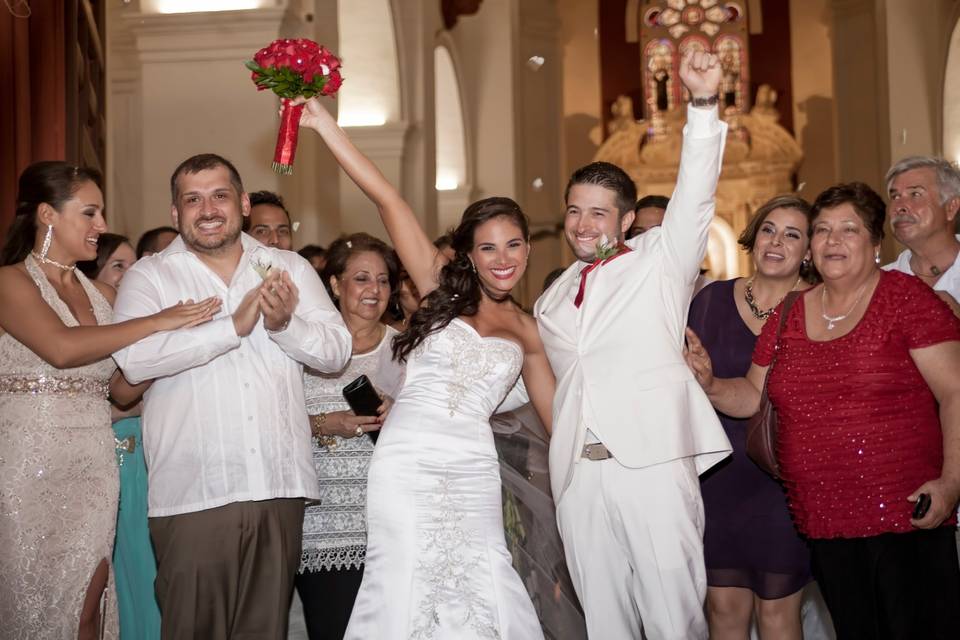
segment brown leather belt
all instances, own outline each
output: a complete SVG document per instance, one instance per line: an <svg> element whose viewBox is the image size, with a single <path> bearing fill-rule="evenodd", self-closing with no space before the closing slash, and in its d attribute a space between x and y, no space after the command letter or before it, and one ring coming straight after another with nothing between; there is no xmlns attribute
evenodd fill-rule
<svg viewBox="0 0 960 640"><path fill-rule="evenodd" d="M603 443L592 443L584 445L582 452L582 457L590 460L597 461L613 458L612 454Z"/></svg>

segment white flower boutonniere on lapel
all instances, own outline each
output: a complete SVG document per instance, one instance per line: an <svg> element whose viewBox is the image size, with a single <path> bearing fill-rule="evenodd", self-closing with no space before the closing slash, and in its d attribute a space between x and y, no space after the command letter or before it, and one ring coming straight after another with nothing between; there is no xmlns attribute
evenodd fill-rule
<svg viewBox="0 0 960 640"><path fill-rule="evenodd" d="M610 240L604 233L596 244L596 259L601 261L611 257L617 254L619 250L619 243L617 239Z"/></svg>
<svg viewBox="0 0 960 640"><path fill-rule="evenodd" d="M258 246L252 250L250 258L250 265L258 274L264 281L275 268L278 268L273 265L271 252L264 247Z"/></svg>

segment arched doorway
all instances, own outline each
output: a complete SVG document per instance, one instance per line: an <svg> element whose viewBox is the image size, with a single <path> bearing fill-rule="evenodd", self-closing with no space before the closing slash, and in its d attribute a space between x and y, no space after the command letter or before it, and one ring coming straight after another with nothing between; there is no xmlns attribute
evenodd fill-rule
<svg viewBox="0 0 960 640"><path fill-rule="evenodd" d="M943 156L952 162L960 163L960 20L958 20L953 29L950 41L944 79L943 102Z"/></svg>
<svg viewBox="0 0 960 640"><path fill-rule="evenodd" d="M460 86L454 59L447 44L441 42L434 51L436 151L436 184L438 211L438 229L442 231L457 224L470 198L466 130Z"/></svg>

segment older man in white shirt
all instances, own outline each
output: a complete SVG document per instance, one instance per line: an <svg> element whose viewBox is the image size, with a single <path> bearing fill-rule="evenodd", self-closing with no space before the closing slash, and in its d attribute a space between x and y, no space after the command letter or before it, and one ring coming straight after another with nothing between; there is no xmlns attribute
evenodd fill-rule
<svg viewBox="0 0 960 640"><path fill-rule="evenodd" d="M886 176L886 183L889 199L888 215L894 236L907 247L893 262L884 266L884 270L895 270L918 276L936 291L948 293L954 300L949 300L956 310L956 300L960 299L960 236L954 234L960 203L960 170L944 159L926 156L914 156L903 159L891 167Z"/></svg>
<svg viewBox="0 0 960 640"><path fill-rule="evenodd" d="M619 167L596 162L575 172L568 185L565 234L578 260L538 300L534 312L557 381L549 462L559 527L573 583L584 609L589 637L598 640L632 640L644 636L650 640L705 640L707 632L703 611L706 586L703 552L703 509L697 475L730 454L731 446L710 403L685 364L683 355L685 319L715 210L715 195L727 127L718 120L717 93L721 73L717 57L703 52L691 52L681 63L680 76L693 98L687 117L677 184L662 226L621 243L634 215L635 185Z"/></svg>
<svg viewBox="0 0 960 640"><path fill-rule="evenodd" d="M205 154L185 160L171 177L172 213L181 233L166 250L137 262L125 275L115 304L115 321L148 315L181 300L221 296L224 315L200 327L156 334L114 354L129 382L154 381L144 397L143 420L144 449L149 471L149 526L158 562L156 592L162 613L162 638L284 638L294 576L299 562L304 499L319 498L302 385L303 364L323 372L341 370L351 355L351 337L311 265L295 253L264 247L240 231L242 218L249 214L250 203L234 165L217 155Z"/></svg>

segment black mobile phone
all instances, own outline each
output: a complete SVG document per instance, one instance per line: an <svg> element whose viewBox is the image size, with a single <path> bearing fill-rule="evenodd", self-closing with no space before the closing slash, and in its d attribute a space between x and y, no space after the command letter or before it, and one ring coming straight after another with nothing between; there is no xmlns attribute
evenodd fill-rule
<svg viewBox="0 0 960 640"><path fill-rule="evenodd" d="M924 517L928 512L932 502L929 494L923 493L918 496L912 515L913 518L918 520Z"/></svg>
<svg viewBox="0 0 960 640"><path fill-rule="evenodd" d="M342 395L354 413L359 416L377 416L379 407L383 403L372 383L366 375L361 375L343 388ZM379 434L379 430L368 432L375 444Z"/></svg>

